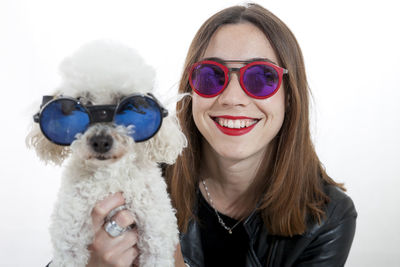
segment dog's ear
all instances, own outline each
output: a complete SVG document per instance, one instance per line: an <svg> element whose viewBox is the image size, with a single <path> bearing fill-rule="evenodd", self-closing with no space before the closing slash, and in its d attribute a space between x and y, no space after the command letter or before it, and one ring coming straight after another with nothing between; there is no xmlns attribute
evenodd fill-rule
<svg viewBox="0 0 400 267"><path fill-rule="evenodd" d="M63 146L57 145L49 141L42 133L37 123L32 123L31 130L27 136L25 141L28 148L32 148L35 149L36 153L40 159L47 163L53 163L57 165L61 165L66 158L67 158L70 153L70 148L67 146Z"/></svg>
<svg viewBox="0 0 400 267"><path fill-rule="evenodd" d="M146 150L151 159L156 162L162 163L173 164L178 156L187 145L187 140L182 132L178 121L176 116L170 115L163 120L162 125L160 129L156 134L156 135L146 142Z"/></svg>

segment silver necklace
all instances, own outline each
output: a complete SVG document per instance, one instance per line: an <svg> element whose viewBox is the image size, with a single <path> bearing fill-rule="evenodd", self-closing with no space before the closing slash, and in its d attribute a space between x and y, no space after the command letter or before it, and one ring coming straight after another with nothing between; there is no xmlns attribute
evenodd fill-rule
<svg viewBox="0 0 400 267"><path fill-rule="evenodd" d="M228 227L219 215L219 214L215 207L207 186L204 180L202 180L203 185L207 195L209 201L211 205L215 212L219 222L223 228L227 230L229 234L232 234L232 230L243 220L239 220L236 224L231 227Z"/></svg>

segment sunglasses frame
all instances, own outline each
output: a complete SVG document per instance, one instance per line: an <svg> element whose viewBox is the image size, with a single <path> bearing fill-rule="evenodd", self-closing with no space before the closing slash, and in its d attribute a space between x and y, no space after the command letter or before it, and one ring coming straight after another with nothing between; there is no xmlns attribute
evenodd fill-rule
<svg viewBox="0 0 400 267"><path fill-rule="evenodd" d="M102 122L113 122L115 118L118 108L131 98L135 97L139 97L148 98L155 102L160 112L161 116L161 120L160 124L158 128L151 136L146 139L134 142L142 142L147 140L151 138L158 132L161 127L164 118L168 116L168 110L163 107L153 94L149 93L145 94L132 94L127 96L123 98L117 104L113 105L85 105L78 99L72 97L64 96L52 96L46 95L42 97L42 103L39 110L33 117L34 122L39 124L41 130L45 137L50 141L58 145L65 146L71 145L57 142L48 137L43 129L42 130L41 117L42 111L49 105L52 103L63 99L73 101L77 104L81 106L89 116L89 125Z"/></svg>
<svg viewBox="0 0 400 267"><path fill-rule="evenodd" d="M249 96L253 98L260 99L265 99L270 97L274 95L279 89L283 79L283 75L288 73L287 69L280 67L270 62L258 60L254 61L232 60L226 60L222 63L212 60L203 60L193 64L190 70L189 75L189 82L192 89L199 95L203 97L210 98L214 97L220 94L225 90L228 85L230 81L230 74L234 72L239 73L239 80L241 87L245 93ZM243 79L245 71L251 67L258 65L265 65L273 68L277 72L278 76L278 82L277 86L272 93L265 96L257 96L248 91L244 83ZM199 92L195 87L192 80L192 77L194 69L201 64L205 64L214 65L219 67L224 71L225 82L221 90L214 94L209 95ZM223 65L227 63L235 63L246 64L242 67L238 68L230 68L225 65Z"/></svg>

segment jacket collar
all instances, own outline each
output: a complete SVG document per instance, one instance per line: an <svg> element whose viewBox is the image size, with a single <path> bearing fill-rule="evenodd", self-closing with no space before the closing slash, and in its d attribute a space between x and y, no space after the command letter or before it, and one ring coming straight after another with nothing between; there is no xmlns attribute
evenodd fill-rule
<svg viewBox="0 0 400 267"><path fill-rule="evenodd" d="M262 219L260 213L257 208L246 218L246 219L243 223L243 225L250 239L255 236L263 225Z"/></svg>

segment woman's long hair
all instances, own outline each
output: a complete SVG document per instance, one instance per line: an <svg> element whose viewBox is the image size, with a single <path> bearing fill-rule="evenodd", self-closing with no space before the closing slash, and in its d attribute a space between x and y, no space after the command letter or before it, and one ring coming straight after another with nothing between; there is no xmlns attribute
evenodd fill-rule
<svg viewBox="0 0 400 267"><path fill-rule="evenodd" d="M323 190L323 183L342 186L334 182L326 173L317 156L311 140L309 125L309 88L307 83L303 57L299 46L293 34L283 22L270 12L257 4L250 4L246 6L236 6L224 9L207 20L201 27L195 36L189 49L179 87L179 93L188 93L192 91L188 81L188 71L191 65L198 61L204 53L212 36L219 27L228 24L235 24L243 22L250 22L261 30L269 40L278 58L278 63L289 71L284 77L285 95L286 106L284 122L278 134L270 143L264 160L252 184L246 193L246 201L249 205L249 213L257 204L269 233L284 236L291 236L304 233L308 218L319 223L324 216L324 206L330 200ZM197 129L192 116L192 105L191 98L186 97L177 104L177 113L184 133L188 140L188 146L175 164L167 167L165 173L173 204L177 210L177 215L180 231L185 232L190 219L195 217L193 211L196 202L196 191L199 181L202 136Z"/></svg>

